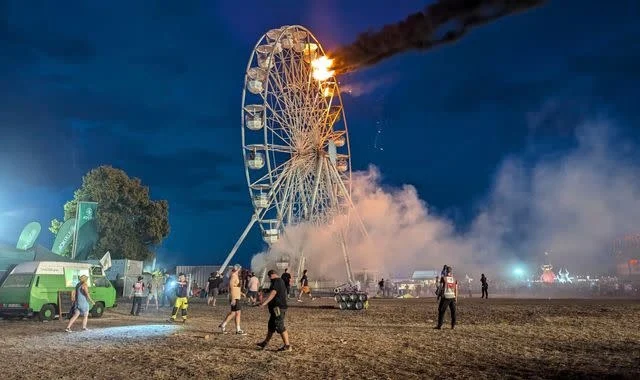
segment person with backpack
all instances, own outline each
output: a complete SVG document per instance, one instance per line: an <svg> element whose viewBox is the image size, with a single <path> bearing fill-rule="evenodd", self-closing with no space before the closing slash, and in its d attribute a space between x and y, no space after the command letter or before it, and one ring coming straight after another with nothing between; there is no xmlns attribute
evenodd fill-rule
<svg viewBox="0 0 640 380"><path fill-rule="evenodd" d="M437 302L439 302L442 297L442 293L443 289L441 285L442 285L442 280L445 276L448 265L445 264L441 272L439 277L436 277L437 286L436 287L436 292Z"/></svg>
<svg viewBox="0 0 640 380"><path fill-rule="evenodd" d="M436 329L441 329L447 308L450 308L451 318L451 328L454 329L456 324L456 304L458 293L458 282L453 276L451 267L449 265L445 269L445 275L440 279L441 289L441 296L438 309L438 321Z"/></svg>
<svg viewBox="0 0 640 380"><path fill-rule="evenodd" d="M145 297L145 287L144 280L143 276L138 276L137 281L133 286L133 291L129 298L133 298L132 306L130 314L132 315L139 316L142 305L143 300Z"/></svg>

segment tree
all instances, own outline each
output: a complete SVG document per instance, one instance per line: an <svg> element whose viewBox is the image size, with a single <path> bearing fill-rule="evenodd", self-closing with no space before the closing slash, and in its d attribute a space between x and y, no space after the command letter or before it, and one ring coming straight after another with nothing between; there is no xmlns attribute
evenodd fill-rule
<svg viewBox="0 0 640 380"><path fill-rule="evenodd" d="M106 251L110 251L113 259L124 258L139 260L145 260L153 257L152 247L159 244L168 236L170 229L168 221L168 202L164 200L154 201L150 199L148 187L143 186L139 178L131 178L122 170L107 166L100 166L87 173L83 178L82 186L74 192L74 198L64 204L64 221L75 217L78 201L91 201L98 202L97 216L98 236L98 241L89 257L100 258ZM62 222L54 218L49 229L52 233L57 234Z"/></svg>

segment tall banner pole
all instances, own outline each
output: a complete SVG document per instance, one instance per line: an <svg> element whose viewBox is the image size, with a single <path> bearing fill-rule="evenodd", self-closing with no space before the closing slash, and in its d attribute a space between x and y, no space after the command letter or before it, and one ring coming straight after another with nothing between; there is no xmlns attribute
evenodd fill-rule
<svg viewBox="0 0 640 380"><path fill-rule="evenodd" d="M76 254L79 225L79 214L80 206L82 202L78 201L77 203L76 212L76 216L75 227L73 243L72 250L71 258L74 259Z"/></svg>

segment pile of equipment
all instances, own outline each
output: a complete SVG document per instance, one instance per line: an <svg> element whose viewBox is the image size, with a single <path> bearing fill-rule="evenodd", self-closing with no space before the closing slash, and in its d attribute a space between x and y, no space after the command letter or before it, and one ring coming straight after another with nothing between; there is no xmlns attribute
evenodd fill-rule
<svg viewBox="0 0 640 380"><path fill-rule="evenodd" d="M368 296L366 292L360 290L358 286L351 284L344 284L334 288L334 298L337 303L340 310L362 310L368 308Z"/></svg>

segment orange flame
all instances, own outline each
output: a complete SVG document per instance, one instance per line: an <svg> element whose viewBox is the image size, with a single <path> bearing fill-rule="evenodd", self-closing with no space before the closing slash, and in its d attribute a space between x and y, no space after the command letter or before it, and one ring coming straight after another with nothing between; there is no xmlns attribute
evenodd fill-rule
<svg viewBox="0 0 640 380"><path fill-rule="evenodd" d="M331 59L325 56L321 56L311 61L311 65L313 70L313 78L319 81L323 81L330 78L335 75L335 70L330 70L333 63L333 59Z"/></svg>

